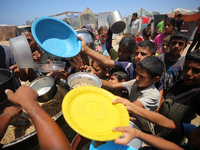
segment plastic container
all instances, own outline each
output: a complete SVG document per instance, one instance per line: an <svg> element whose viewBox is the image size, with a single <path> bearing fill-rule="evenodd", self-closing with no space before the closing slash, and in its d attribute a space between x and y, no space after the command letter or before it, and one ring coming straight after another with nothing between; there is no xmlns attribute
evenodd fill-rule
<svg viewBox="0 0 200 150"><path fill-rule="evenodd" d="M76 36L78 35L74 29L69 25L63 21L56 18L50 17L41 17L34 21L32 25L32 34L34 38L37 43L44 51L45 52L54 57L63 58L70 58L75 56L80 52L81 48L81 42Z"/></svg>
<svg viewBox="0 0 200 150"><path fill-rule="evenodd" d="M42 73L57 72L63 70L64 70L66 63L67 62L61 61L40 61L42 62L37 62L36 65L37 70Z"/></svg>
<svg viewBox="0 0 200 150"><path fill-rule="evenodd" d="M28 42L24 34L21 35L13 38L12 37L9 41L9 43L13 54L16 62L19 68L32 68L36 67L34 65L34 61L33 59L31 50Z"/></svg>

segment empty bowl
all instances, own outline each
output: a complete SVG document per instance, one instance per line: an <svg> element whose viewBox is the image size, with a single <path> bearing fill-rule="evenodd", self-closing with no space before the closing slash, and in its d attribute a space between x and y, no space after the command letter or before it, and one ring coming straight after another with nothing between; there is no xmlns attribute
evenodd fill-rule
<svg viewBox="0 0 200 150"><path fill-rule="evenodd" d="M63 21L56 18L50 17L41 17L34 21L32 25L32 34L34 38L37 43L44 51L45 52L54 57L63 58L70 58L75 56L80 52L81 48L81 41L76 37L77 35L76 31L69 25Z"/></svg>
<svg viewBox="0 0 200 150"><path fill-rule="evenodd" d="M67 62L61 61L40 61L42 62L37 62L36 65L36 67L38 71L43 73L56 72L63 70L64 70L66 63Z"/></svg>
<svg viewBox="0 0 200 150"><path fill-rule="evenodd" d="M31 50L28 42L24 34L21 35L10 39L9 42L11 49L12 53L13 53L15 60L19 68L34 68L34 62Z"/></svg>

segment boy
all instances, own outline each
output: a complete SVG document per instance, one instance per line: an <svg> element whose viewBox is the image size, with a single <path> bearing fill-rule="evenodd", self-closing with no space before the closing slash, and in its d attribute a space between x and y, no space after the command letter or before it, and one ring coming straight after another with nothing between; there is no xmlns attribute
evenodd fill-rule
<svg viewBox="0 0 200 150"><path fill-rule="evenodd" d="M192 52L187 55L186 58L185 63L183 67L183 79L181 79L174 84L166 94L164 98L165 98L165 100L161 107L160 112L161 114L174 121L182 123L190 123L193 118L195 117L196 113L200 116L200 49L197 50ZM156 131L158 135L163 137L168 140L172 141L176 143L180 143L183 139L183 137L178 134L178 135L171 131L162 129L156 126Z"/></svg>
<svg viewBox="0 0 200 150"><path fill-rule="evenodd" d="M82 37L78 36L77 36L82 42L82 48L81 52L87 55L93 59L106 67L113 68L117 70L125 71L128 75L128 80L135 79L136 71L136 66L139 62L139 61L148 56L152 56L155 55L156 49L157 49L156 44L150 41L143 41L139 43L138 43L136 48L134 61L133 63L125 62L121 62L112 60L100 54L96 53L86 45L86 44ZM127 41L133 39L130 37L125 37L124 39L128 38L127 39ZM136 47L131 47L134 48ZM120 46L120 43L119 44Z"/></svg>
<svg viewBox="0 0 200 150"><path fill-rule="evenodd" d="M139 106L152 111L156 111L159 105L160 99L160 94L158 90L155 87L154 83L157 82L162 74L164 67L162 61L155 57L146 57L146 58L140 61L138 65L137 70L136 79L121 83L112 84L114 90L115 89L120 89L124 88L128 91L129 95L129 100L135 104ZM135 116L132 117L136 117L140 124L136 123L143 131L151 133L154 133L154 125L139 117Z"/></svg>
<svg viewBox="0 0 200 150"><path fill-rule="evenodd" d="M123 71L118 71L114 69L111 69L109 72L109 82L116 83L120 83L124 82L128 80L128 78L127 74ZM129 99L128 98L128 94L126 90L120 89L115 89L111 90L108 90L111 92L115 95L125 98Z"/></svg>
<svg viewBox="0 0 200 150"><path fill-rule="evenodd" d="M161 78L161 82L162 81L164 85L163 89L165 94L168 89L179 79L180 79L183 68L184 60L185 62L185 57L181 56L181 54L180 54L184 49L187 46L188 38L184 33L178 32L176 32L171 36L169 45L170 49L171 50L167 53L164 53L157 56L158 58L162 60L165 66L165 70Z"/></svg>

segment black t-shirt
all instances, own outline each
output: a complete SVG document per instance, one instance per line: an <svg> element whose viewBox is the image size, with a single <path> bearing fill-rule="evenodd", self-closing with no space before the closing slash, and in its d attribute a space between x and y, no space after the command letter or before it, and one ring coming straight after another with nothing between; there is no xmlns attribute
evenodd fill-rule
<svg viewBox="0 0 200 150"><path fill-rule="evenodd" d="M165 97L172 99L174 101L182 104L191 106L195 110L198 115L200 115L200 85L193 86L193 87L185 85L183 79L181 79L175 83L166 94Z"/></svg>

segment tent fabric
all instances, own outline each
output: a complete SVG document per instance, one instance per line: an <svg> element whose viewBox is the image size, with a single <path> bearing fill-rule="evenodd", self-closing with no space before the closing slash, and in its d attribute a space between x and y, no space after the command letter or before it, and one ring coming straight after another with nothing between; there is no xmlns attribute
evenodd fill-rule
<svg viewBox="0 0 200 150"><path fill-rule="evenodd" d="M152 16L152 14L150 12L143 8L142 8L137 11L136 12L140 18L141 15L142 16Z"/></svg>
<svg viewBox="0 0 200 150"><path fill-rule="evenodd" d="M15 37L16 34L15 29L16 27L13 25L6 25L4 26L0 26L0 41L6 41L10 39L11 38Z"/></svg>

